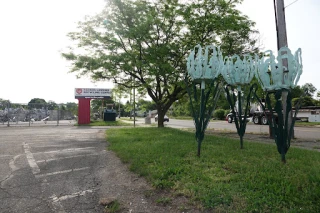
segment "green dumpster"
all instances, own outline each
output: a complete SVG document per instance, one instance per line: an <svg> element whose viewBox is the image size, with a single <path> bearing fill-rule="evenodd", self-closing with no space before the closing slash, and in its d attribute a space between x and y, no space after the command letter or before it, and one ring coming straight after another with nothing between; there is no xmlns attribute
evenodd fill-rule
<svg viewBox="0 0 320 213"><path fill-rule="evenodd" d="M107 108L104 112L104 121L116 121L116 111L112 110L107 110Z"/></svg>

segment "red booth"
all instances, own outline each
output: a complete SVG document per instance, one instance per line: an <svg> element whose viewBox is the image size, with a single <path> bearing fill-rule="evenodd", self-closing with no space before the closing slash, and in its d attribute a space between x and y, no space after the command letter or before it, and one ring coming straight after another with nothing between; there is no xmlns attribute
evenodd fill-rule
<svg viewBox="0 0 320 213"><path fill-rule="evenodd" d="M111 89L99 88L75 88L75 98L78 99L78 124L89 124L90 122L90 103L91 99L111 99L112 90Z"/></svg>

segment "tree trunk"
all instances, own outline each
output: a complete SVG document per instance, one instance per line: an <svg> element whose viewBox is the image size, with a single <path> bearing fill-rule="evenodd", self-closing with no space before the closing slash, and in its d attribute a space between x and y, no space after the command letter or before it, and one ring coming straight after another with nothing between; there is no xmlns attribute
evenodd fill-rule
<svg viewBox="0 0 320 213"><path fill-rule="evenodd" d="M164 117L165 113L160 109L162 108L158 108L157 112L158 110L158 126L159 128L164 127Z"/></svg>

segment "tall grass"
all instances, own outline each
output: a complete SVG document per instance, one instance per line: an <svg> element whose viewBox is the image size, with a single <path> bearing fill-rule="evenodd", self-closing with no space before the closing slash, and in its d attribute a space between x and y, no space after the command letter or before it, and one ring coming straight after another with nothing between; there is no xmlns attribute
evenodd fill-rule
<svg viewBox="0 0 320 213"><path fill-rule="evenodd" d="M202 147L202 154L200 158L196 156L196 145L194 134L170 128L123 128L107 130L107 140L110 144L109 149L116 152L123 162L129 163L131 170L145 177L157 189L170 189L174 195L182 195L187 197L195 204L200 204L205 209L226 212L320 212L320 152L291 148L287 155L287 164L282 164L275 145L264 144L245 141L245 149L239 150L239 140L218 137L209 135L205 137Z"/></svg>

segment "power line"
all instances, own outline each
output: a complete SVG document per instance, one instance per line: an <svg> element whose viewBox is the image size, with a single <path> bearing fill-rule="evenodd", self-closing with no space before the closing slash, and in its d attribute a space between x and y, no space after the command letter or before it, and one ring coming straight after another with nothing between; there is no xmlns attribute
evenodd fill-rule
<svg viewBox="0 0 320 213"><path fill-rule="evenodd" d="M299 0L295 0L295 1L284 7L285 8L286 8L293 4L297 2Z"/></svg>

